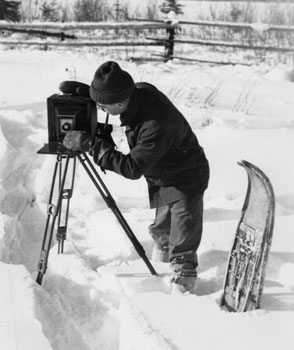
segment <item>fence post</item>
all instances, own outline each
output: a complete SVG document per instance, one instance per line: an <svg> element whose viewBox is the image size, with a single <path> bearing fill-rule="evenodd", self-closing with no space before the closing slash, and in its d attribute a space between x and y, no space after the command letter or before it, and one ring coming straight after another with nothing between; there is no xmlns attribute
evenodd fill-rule
<svg viewBox="0 0 294 350"><path fill-rule="evenodd" d="M167 28L166 30L168 37L167 41L165 45L165 59L164 61L166 62L173 59L174 47L175 29L174 27L169 27L171 28ZM170 25L173 22L170 20L166 20L165 22Z"/></svg>
<svg viewBox="0 0 294 350"><path fill-rule="evenodd" d="M293 82L294 82L294 53L292 53L292 68L290 74L290 81Z"/></svg>

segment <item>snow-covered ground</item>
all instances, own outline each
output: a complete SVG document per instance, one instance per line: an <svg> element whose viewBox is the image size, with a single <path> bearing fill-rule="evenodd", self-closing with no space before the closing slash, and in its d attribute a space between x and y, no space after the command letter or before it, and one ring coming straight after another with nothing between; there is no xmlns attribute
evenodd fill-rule
<svg viewBox="0 0 294 350"><path fill-rule="evenodd" d="M185 350L246 349L289 350L293 348L294 294L294 157L294 84L290 82L291 68L281 65L271 66L213 66L182 63L140 63L119 61L122 67L131 73L136 81L148 81L161 88L187 117L205 150L211 166L211 181L205 197L204 235L199 252L200 261L197 294L171 294L169 282L169 269L167 264L153 264L161 276L151 276L113 215L101 198L81 166L77 168L74 194L71 201L68 231L64 254L58 254L55 241L51 250L48 268L41 287L35 281L37 267L45 225L46 210L55 160L55 156L36 153L48 139L46 98L58 90L59 83L67 78L89 83L95 70L103 62L116 56L102 57L96 52L79 50L71 51L6 50L0 49L0 194L1 206L0 229L0 350L87 350L178 349ZM276 219L261 308L255 311L235 314L222 310L219 304L228 256L247 188L247 175L237 162L244 158L262 169L272 182L276 197ZM109 172L100 175L149 257L153 247L147 230L154 217L154 211L148 208L147 189L144 180L131 181ZM127 152L124 134L116 117L110 117L114 127L114 137L120 149ZM98 121L104 121L104 115L99 114Z"/></svg>

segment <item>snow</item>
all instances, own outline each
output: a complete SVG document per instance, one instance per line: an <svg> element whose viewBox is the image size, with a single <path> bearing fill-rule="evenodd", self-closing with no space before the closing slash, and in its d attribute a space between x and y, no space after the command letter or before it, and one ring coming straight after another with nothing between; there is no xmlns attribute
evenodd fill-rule
<svg viewBox="0 0 294 350"><path fill-rule="evenodd" d="M221 349L248 349L287 350L293 348L294 293L294 214L294 163L293 158L294 134L294 84L290 81L291 69L283 64L246 67L242 66L213 66L182 63L176 60L168 63L139 63L116 60L139 81L149 81L163 90L186 116L205 150L211 166L211 182L205 196L204 233L199 252L200 263L196 294L175 294L171 288L169 265L162 263L153 263L160 276L152 276L82 168L78 163L74 194L70 204L70 215L64 253L58 254L55 239L50 253L48 267L41 286L35 282L46 218L46 209L56 156L36 154L38 150L48 141L46 99L58 90L59 83L67 78L89 83L97 67L107 59L116 59L115 55L103 56L97 51L83 50L70 51L39 51L33 48L9 50L2 47L0 51L0 210L0 348L7 350L67 350L198 349L208 350ZM260 310L243 313L229 313L219 307L228 255L247 189L247 177L244 169L236 164L244 158L263 170L272 182L276 197L276 213L274 233ZM152 242L148 234L148 225L152 223L154 212L148 208L147 189L144 179L130 181L109 172L103 175L99 173L148 256L151 256ZM111 117L114 128L114 137L120 149L127 152L127 144L117 118ZM99 114L98 119L103 122L106 116Z"/></svg>

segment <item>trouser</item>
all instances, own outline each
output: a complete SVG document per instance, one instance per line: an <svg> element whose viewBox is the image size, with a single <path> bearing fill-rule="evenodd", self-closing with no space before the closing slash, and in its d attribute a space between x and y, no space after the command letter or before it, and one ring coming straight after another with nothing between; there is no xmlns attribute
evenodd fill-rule
<svg viewBox="0 0 294 350"><path fill-rule="evenodd" d="M192 197L182 199L173 203L160 207L156 209L156 215L154 223L149 227L149 231L156 245L164 250L169 249L169 257L172 269L176 273L187 276L196 276L196 267L198 266L197 251L201 241L203 222L203 192Z"/></svg>

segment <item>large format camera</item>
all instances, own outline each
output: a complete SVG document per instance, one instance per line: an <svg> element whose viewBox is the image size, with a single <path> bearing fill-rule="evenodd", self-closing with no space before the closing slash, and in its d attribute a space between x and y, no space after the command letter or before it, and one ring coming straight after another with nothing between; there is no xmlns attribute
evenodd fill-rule
<svg viewBox="0 0 294 350"><path fill-rule="evenodd" d="M65 135L68 131L75 130L87 131L94 139L97 127L97 110L95 102L85 93L78 95L76 87L84 84L76 82L63 82L60 84L59 88L63 94L54 94L47 99L48 127L48 139L49 143L44 145L44 147L39 150L38 153L53 154L65 153L66 155L69 151L62 144ZM65 83L67 83L66 88L64 88Z"/></svg>

